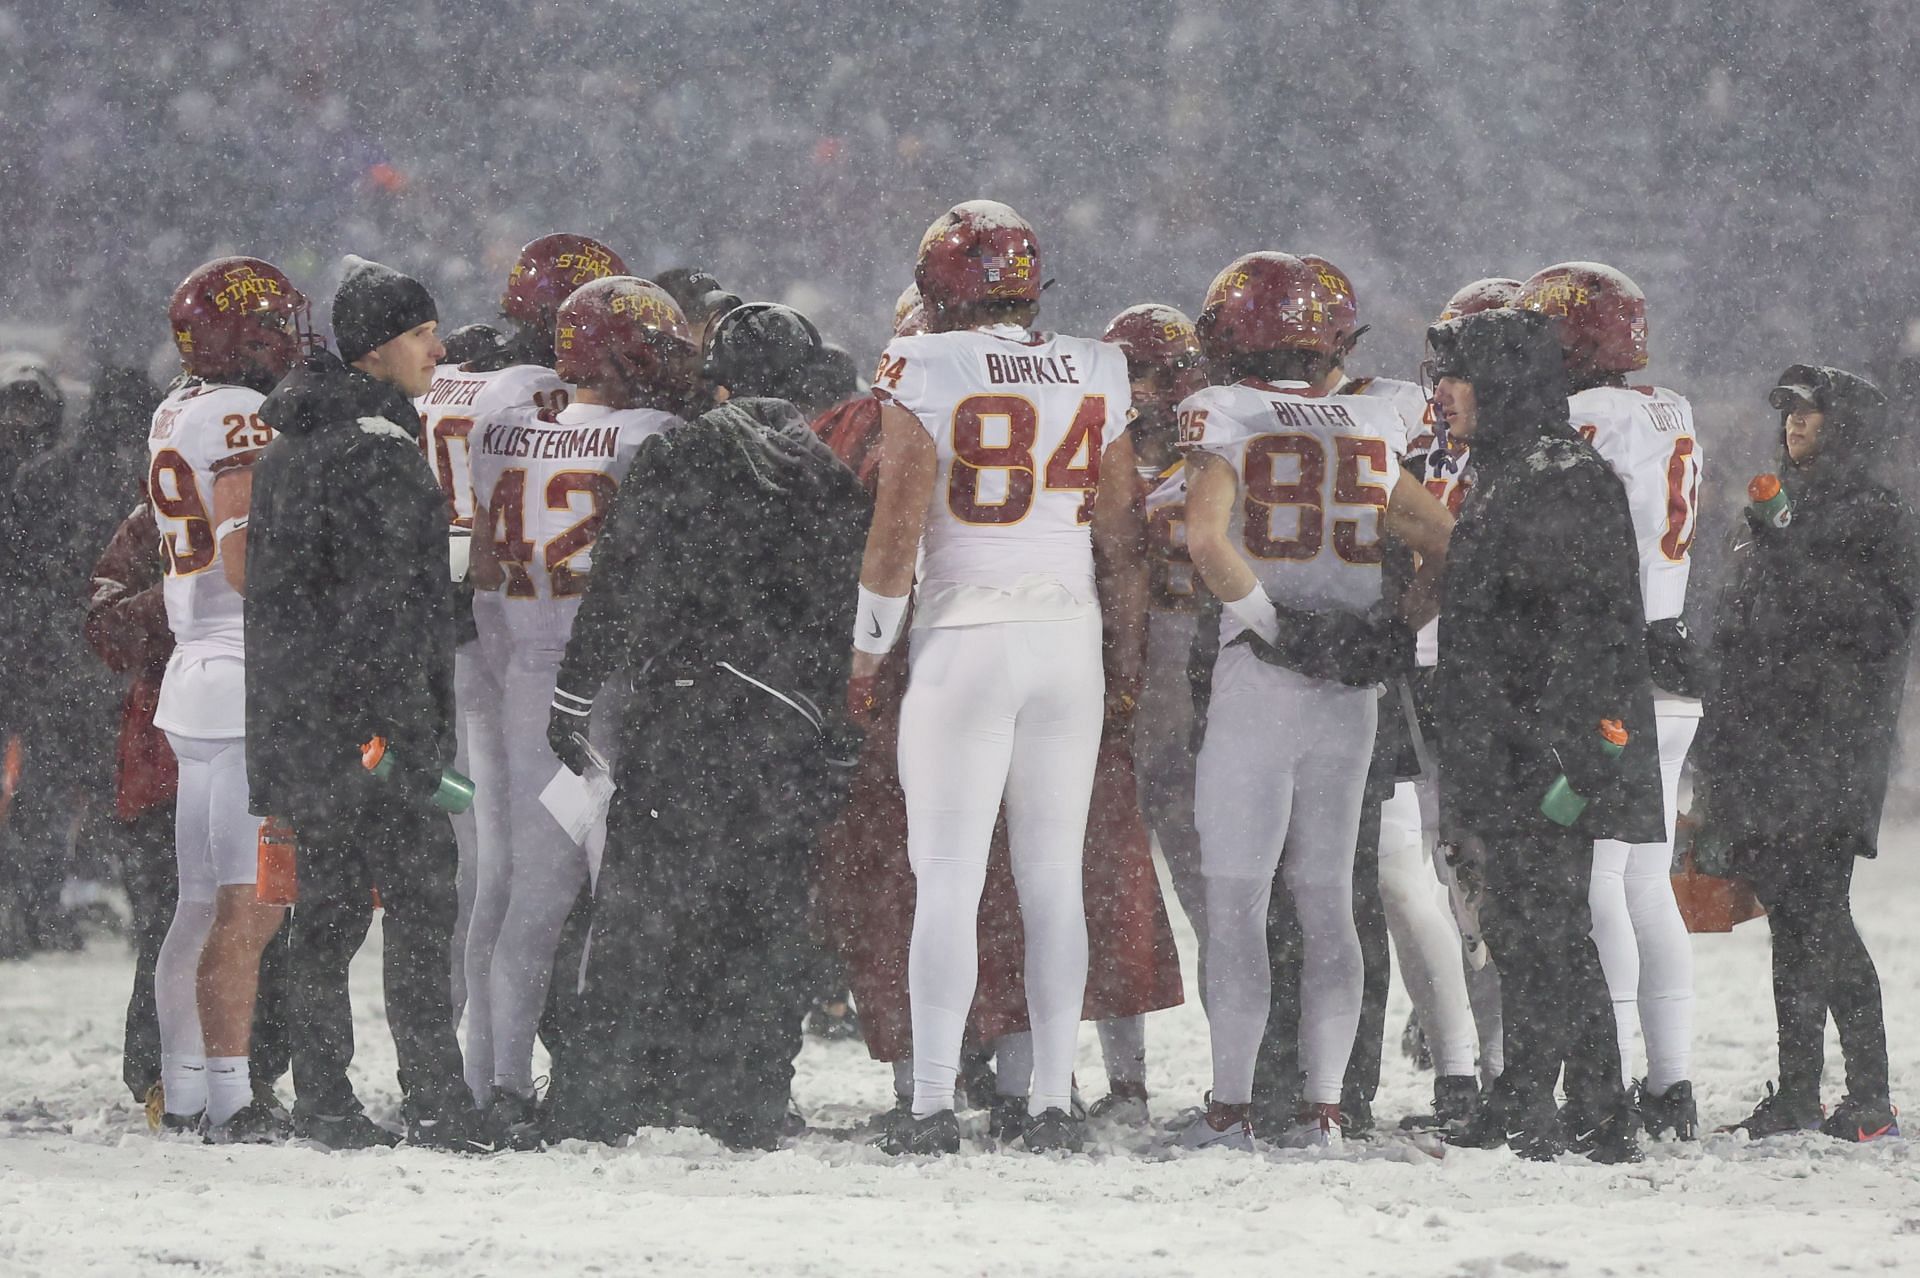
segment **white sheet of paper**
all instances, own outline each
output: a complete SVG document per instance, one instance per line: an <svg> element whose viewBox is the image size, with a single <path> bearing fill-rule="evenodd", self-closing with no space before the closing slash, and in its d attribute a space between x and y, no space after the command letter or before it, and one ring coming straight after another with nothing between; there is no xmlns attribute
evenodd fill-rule
<svg viewBox="0 0 1920 1278"><path fill-rule="evenodd" d="M577 775L563 765L540 793L540 801L571 839L588 853L590 881L596 885L605 844L607 812L615 785L605 760L589 747L589 765L584 775Z"/></svg>

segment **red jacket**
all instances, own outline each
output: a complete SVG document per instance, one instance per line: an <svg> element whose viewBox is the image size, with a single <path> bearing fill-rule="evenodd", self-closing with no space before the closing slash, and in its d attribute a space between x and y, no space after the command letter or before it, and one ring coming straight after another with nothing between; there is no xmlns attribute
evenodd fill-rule
<svg viewBox="0 0 1920 1278"><path fill-rule="evenodd" d="M177 787L177 765L167 739L152 721L166 664L174 646L162 592L163 568L156 525L145 502L124 519L92 570L84 634L89 645L111 671L134 676L123 701L116 759L116 817L128 822L153 809L172 802Z"/></svg>

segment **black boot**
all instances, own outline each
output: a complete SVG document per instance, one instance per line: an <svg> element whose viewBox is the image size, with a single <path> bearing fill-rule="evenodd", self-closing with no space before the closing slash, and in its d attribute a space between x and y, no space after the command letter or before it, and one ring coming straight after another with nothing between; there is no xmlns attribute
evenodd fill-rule
<svg viewBox="0 0 1920 1278"><path fill-rule="evenodd" d="M1772 1083L1768 1083L1766 1096L1746 1119L1721 1129L1725 1132L1745 1131L1753 1141L1797 1131L1819 1130L1822 1120L1822 1108L1817 1096L1776 1090Z"/></svg>
<svg viewBox="0 0 1920 1278"><path fill-rule="evenodd" d="M1084 1146L1084 1121L1055 1106L1029 1120L1022 1135L1022 1141L1028 1151L1038 1153L1056 1152L1079 1153Z"/></svg>
<svg viewBox="0 0 1920 1278"><path fill-rule="evenodd" d="M1597 1117L1587 1120L1581 1127L1566 1129L1567 1147L1597 1163L1606 1164L1637 1163L1643 1158L1638 1142L1639 1121L1634 1110L1624 1097Z"/></svg>
<svg viewBox="0 0 1920 1278"><path fill-rule="evenodd" d="M1401 1130L1422 1131L1436 1131L1449 1134L1466 1131L1476 1120L1481 1110L1481 1092L1476 1078L1469 1076L1437 1076L1434 1082L1434 1108L1430 1114L1406 1116L1400 1123Z"/></svg>

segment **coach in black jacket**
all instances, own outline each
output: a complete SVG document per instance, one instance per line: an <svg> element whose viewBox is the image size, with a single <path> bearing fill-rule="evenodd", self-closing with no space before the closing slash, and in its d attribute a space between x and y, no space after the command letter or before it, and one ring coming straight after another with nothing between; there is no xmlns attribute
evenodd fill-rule
<svg viewBox="0 0 1920 1278"><path fill-rule="evenodd" d="M1920 591L1914 508L1886 478L1899 472L1883 394L1869 382L1841 369L1795 364L1770 391L1769 404L1780 413L1779 475L1792 508L1782 525L1750 514L1739 532L1713 633L1721 683L1708 702L1696 754L1696 814L1705 816L1696 858L1719 852L1723 862L1702 867L1747 878L1769 911L1781 1085L1742 1125L1756 1138L1819 1124L1829 1135L1860 1141L1893 1128L1886 1037L1877 972L1851 916L1850 891L1855 858L1875 856ZM1820 1087L1828 1010L1836 1023L1846 1067L1846 1098L1821 1121Z"/></svg>
<svg viewBox="0 0 1920 1278"><path fill-rule="evenodd" d="M1552 1156L1566 1140L1604 1160L1637 1157L1632 1117L1624 1098L1613 1014L1594 945L1587 896L1592 840L1607 837L1640 844L1663 838L1662 797L1634 534L1623 489L1610 467L1569 428L1562 358L1550 317L1501 309L1468 316L1429 329L1439 405L1451 433L1471 441L1476 480L1455 525L1444 582L1436 698L1441 737L1441 833L1485 879L1481 923L1502 976L1506 1068L1473 1135L1482 1144L1507 1140L1528 1156ZM1562 773L1589 804L1570 828L1542 815L1539 802ZM1602 750L1601 720L1621 720L1630 737L1617 761ZM1553 1108L1554 1081L1565 1063L1569 1102L1564 1138Z"/></svg>
<svg viewBox="0 0 1920 1278"><path fill-rule="evenodd" d="M449 820L430 803L442 770L453 759L452 676L455 630L443 496L423 456L411 397L425 391L441 354L432 299L416 281L352 256L332 309L340 359L321 351L300 364L263 403L260 416L280 434L254 466L246 562L247 762L253 813L291 821L297 846L300 894L291 925L290 982L296 1133L335 1148L394 1143L395 1137L366 1118L346 1074L354 1049L346 970L369 928L373 891L383 903L383 957L388 1018L395 1038L410 1141L462 1149L478 1123L464 1089L450 998L449 954L456 907L456 853ZM360 767L360 746L375 735L386 739L393 773L377 780Z"/></svg>
<svg viewBox="0 0 1920 1278"><path fill-rule="evenodd" d="M771 1147L781 1139L816 959L808 933L808 868L815 832L838 797L854 752L842 712L852 595L870 508L864 488L784 398L733 398L645 445L623 481L596 549L592 576L558 676L552 741L561 759L579 758L569 739L607 676L624 667L635 686L620 733L604 863L598 876L579 1028L569 1035L569 1074L554 1078L552 1134L614 1140L683 1112L730 1147ZM778 349L764 349L741 366L716 365L710 348L708 375L733 390L787 390ZM715 329L714 348L727 349L730 326L781 329L793 312L768 318L742 307Z"/></svg>

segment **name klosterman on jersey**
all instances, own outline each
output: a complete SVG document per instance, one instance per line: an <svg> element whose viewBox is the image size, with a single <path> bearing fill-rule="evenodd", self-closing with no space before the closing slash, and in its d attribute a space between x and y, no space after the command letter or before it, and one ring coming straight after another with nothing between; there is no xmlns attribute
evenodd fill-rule
<svg viewBox="0 0 1920 1278"><path fill-rule="evenodd" d="M589 429L551 430L519 425L491 425L483 431L481 450L493 456L543 460L569 460L585 458L613 458L616 454L620 431L616 425Z"/></svg>

